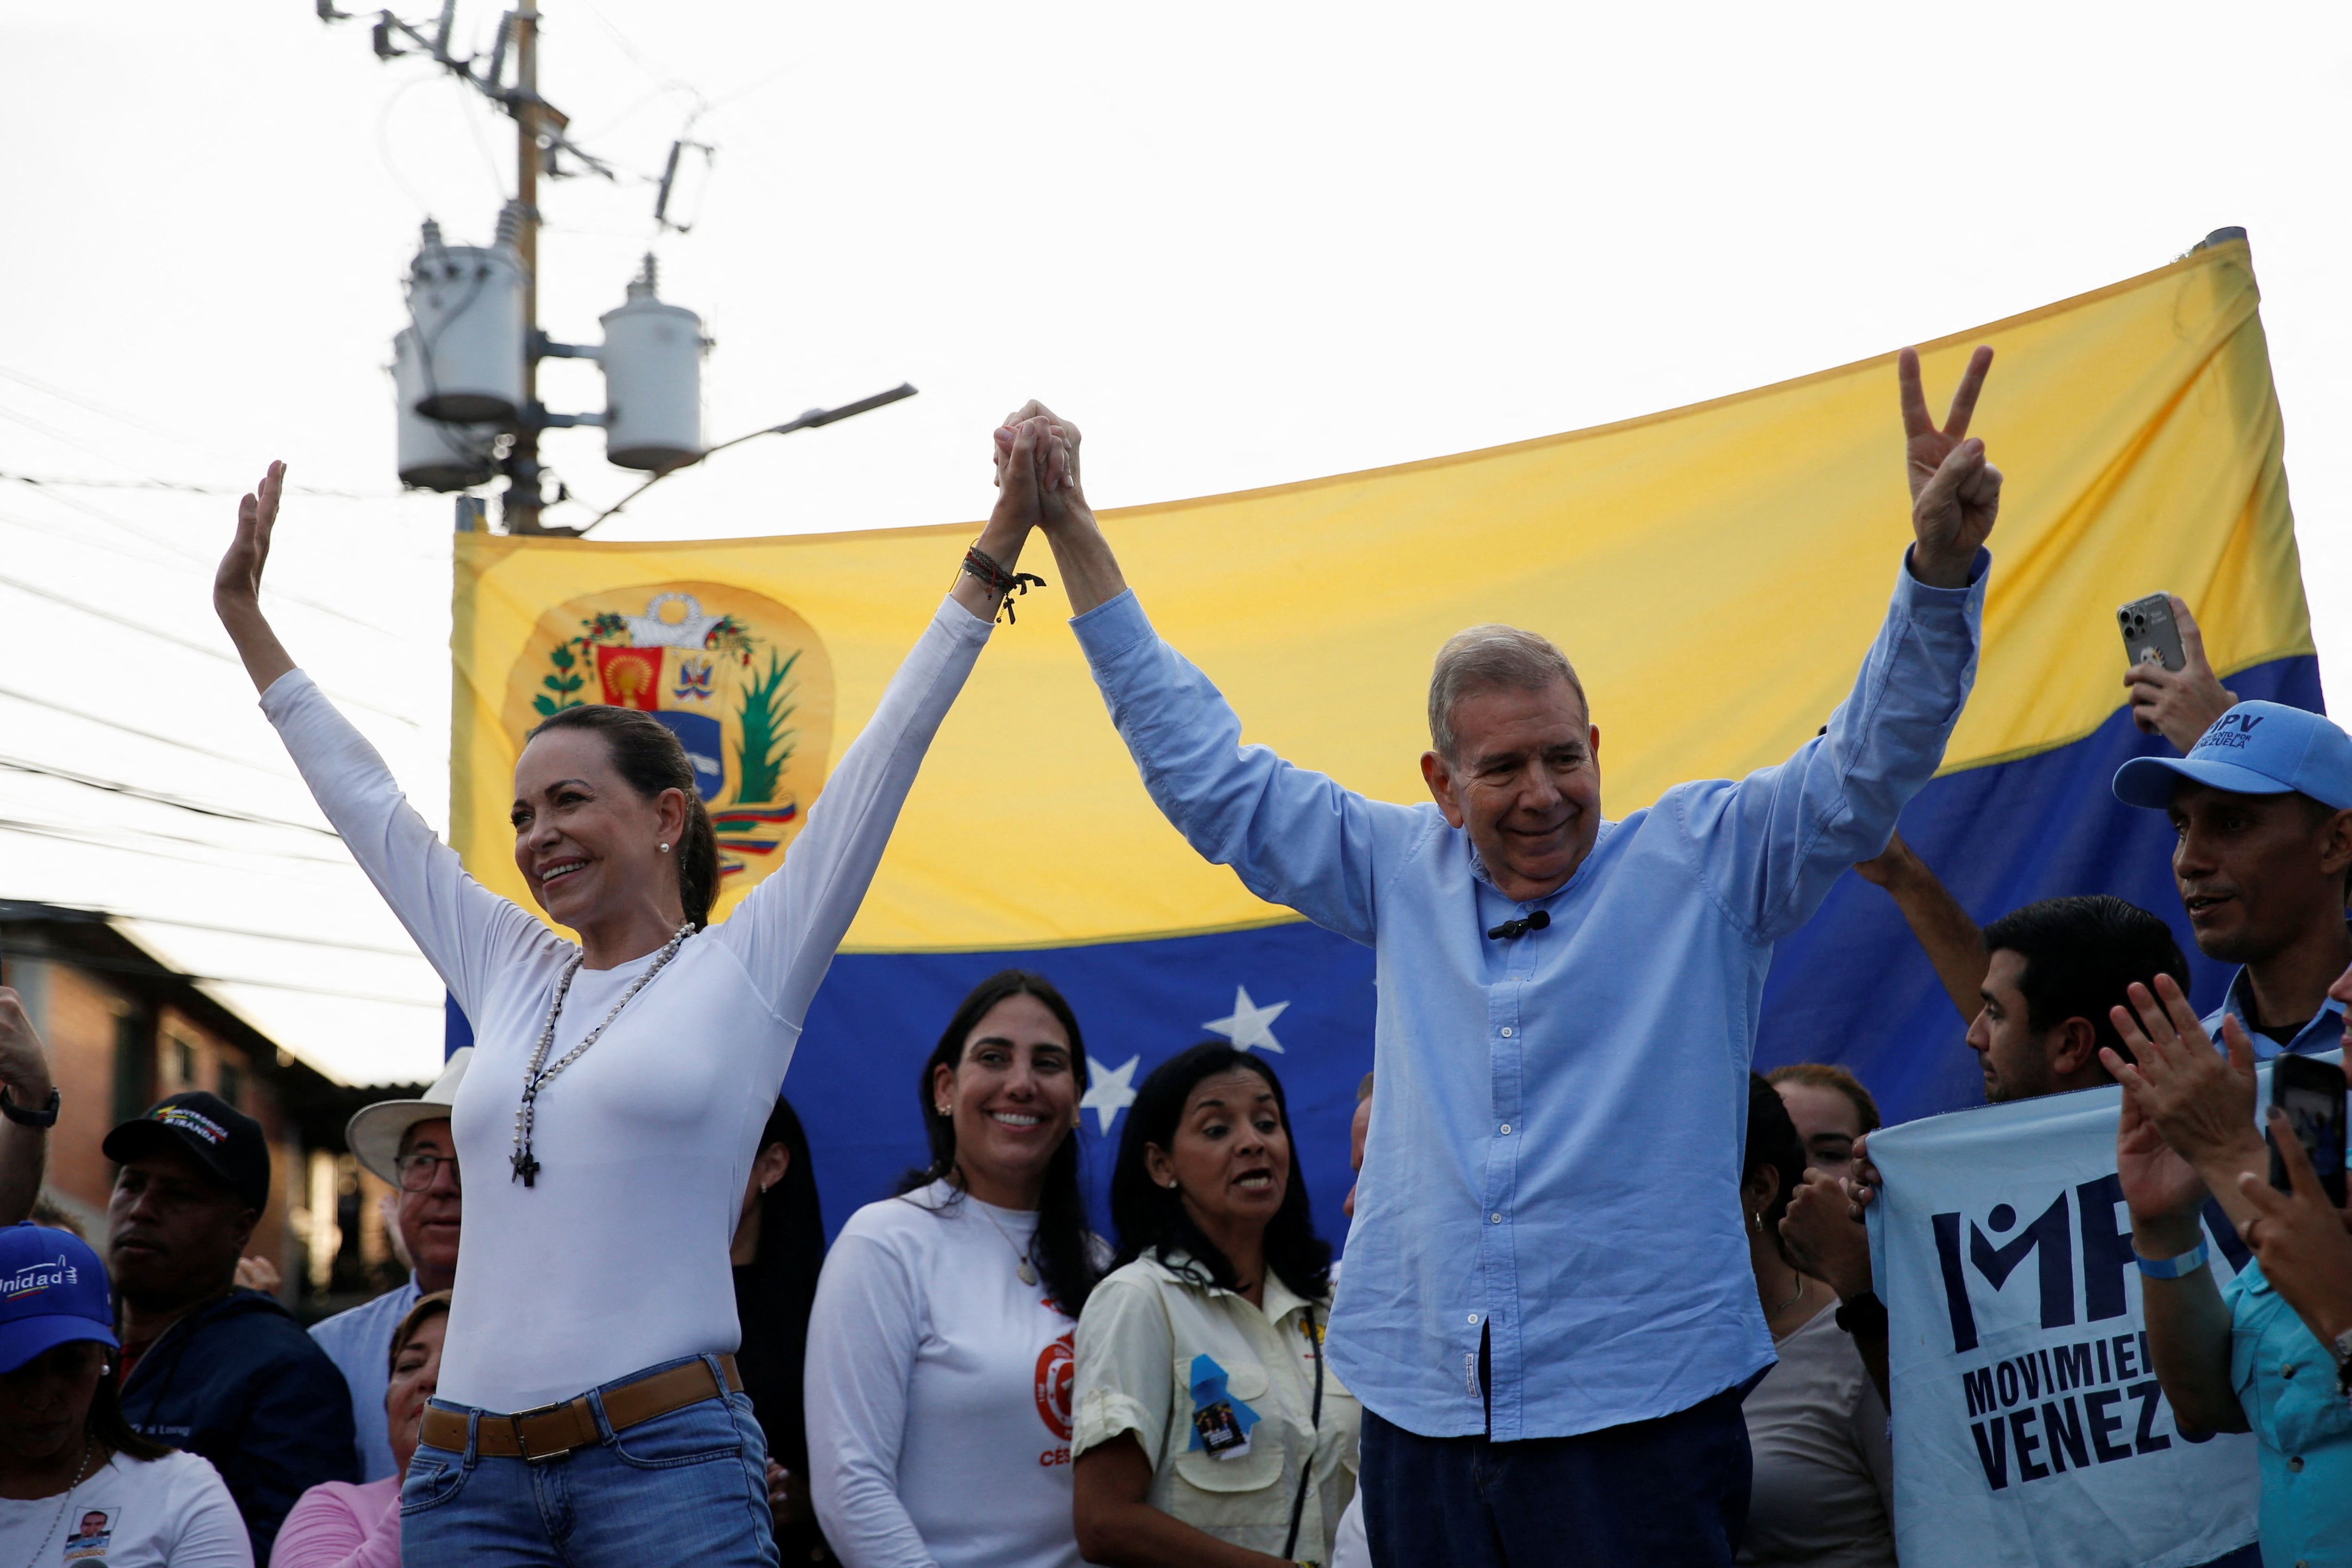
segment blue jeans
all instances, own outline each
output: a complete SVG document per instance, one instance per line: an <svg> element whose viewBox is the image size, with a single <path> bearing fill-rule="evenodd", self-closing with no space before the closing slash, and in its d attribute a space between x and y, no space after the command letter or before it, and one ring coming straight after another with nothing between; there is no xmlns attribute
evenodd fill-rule
<svg viewBox="0 0 2352 1568"><path fill-rule="evenodd" d="M1433 1438L1412 1434L1366 1409L1362 1417L1360 1476L1369 1542L1375 1568L1729 1568L1747 1519L1752 1461L1738 1389L1667 1416L1572 1437L1496 1443L1484 1437Z"/></svg>
<svg viewBox="0 0 2352 1568"><path fill-rule="evenodd" d="M464 1452L418 1446L400 1493L403 1568L639 1568L649 1563L692 1563L699 1568L779 1568L767 1496L765 1444L745 1394L706 1399L614 1433L597 1389L588 1393L602 1441L539 1462L479 1454L475 1436L483 1412L435 1398L434 1406L469 1417Z"/></svg>

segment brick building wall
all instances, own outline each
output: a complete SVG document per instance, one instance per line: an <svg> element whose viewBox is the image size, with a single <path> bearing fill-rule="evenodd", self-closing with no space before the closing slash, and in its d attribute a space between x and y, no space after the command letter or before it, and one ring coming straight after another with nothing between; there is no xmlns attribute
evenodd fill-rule
<svg viewBox="0 0 2352 1568"><path fill-rule="evenodd" d="M313 1212L314 1156L347 1165L341 1145L341 1100L354 1093L333 1085L100 919L45 906L0 903L0 982L17 988L46 1048L61 1100L59 1120L50 1137L43 1194L80 1224L92 1244L103 1250L113 1169L100 1149L106 1132L168 1094L198 1088L216 1094L260 1122L272 1151L271 1198L247 1249L277 1266L289 1306L319 1292L314 1278L367 1269L383 1250L381 1236L343 1235L338 1211ZM383 1185L359 1175L363 1204L372 1206ZM323 1267L312 1267L312 1248L321 1248Z"/></svg>

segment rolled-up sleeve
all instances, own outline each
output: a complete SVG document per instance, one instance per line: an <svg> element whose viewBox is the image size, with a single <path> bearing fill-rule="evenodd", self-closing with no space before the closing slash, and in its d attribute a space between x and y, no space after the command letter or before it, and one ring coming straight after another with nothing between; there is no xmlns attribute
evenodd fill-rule
<svg viewBox="0 0 2352 1568"><path fill-rule="evenodd" d="M1173 1333L1160 1294L1142 1281L1107 1281L1090 1295L1076 1331L1072 1458L1130 1431L1136 1436L1155 1472L1160 1466L1171 1410Z"/></svg>

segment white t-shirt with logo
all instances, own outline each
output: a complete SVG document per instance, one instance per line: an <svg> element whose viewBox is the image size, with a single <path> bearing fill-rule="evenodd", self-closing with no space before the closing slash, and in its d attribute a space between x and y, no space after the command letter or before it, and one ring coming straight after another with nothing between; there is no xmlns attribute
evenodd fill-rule
<svg viewBox="0 0 2352 1568"><path fill-rule="evenodd" d="M65 1497L0 1500L0 1563L48 1568L253 1568L248 1532L224 1482L209 1462L194 1453L175 1452L146 1462L117 1455Z"/></svg>
<svg viewBox="0 0 2352 1568"><path fill-rule="evenodd" d="M1072 1516L1070 1401L1076 1323L1048 1301L1045 1286L1023 1284L1017 1270L1037 1226L1036 1214L993 1207L939 1183L856 1213L827 1255L809 1325L804 1400L814 1505L828 1542L847 1568L1079 1568Z"/></svg>

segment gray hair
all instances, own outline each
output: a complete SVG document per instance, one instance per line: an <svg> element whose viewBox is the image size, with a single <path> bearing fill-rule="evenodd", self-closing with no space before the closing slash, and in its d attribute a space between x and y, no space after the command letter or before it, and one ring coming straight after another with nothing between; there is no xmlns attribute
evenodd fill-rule
<svg viewBox="0 0 2352 1568"><path fill-rule="evenodd" d="M1436 655L1429 688L1428 718L1433 747L1449 761L1456 758L1457 738L1453 727L1453 711L1463 697L1475 691L1491 689L1539 690L1564 680L1589 711L1589 701L1573 666L1553 643L1538 634L1505 624L1490 623L1470 627L1450 637Z"/></svg>

